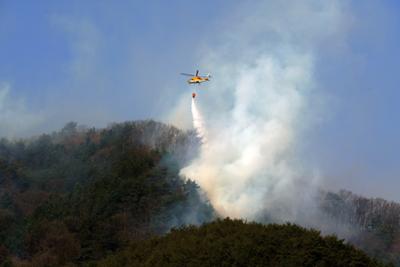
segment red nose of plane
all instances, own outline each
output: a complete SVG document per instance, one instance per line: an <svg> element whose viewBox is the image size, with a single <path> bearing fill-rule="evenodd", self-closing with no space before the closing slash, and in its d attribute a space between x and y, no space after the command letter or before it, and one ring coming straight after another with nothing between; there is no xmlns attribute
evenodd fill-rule
<svg viewBox="0 0 400 267"><path fill-rule="evenodd" d="M192 98L195 98L196 97L196 93L192 93Z"/></svg>

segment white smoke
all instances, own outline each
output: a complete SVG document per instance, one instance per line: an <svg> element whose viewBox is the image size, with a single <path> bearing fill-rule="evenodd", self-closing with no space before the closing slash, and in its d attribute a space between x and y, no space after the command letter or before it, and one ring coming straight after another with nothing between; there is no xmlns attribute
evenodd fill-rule
<svg viewBox="0 0 400 267"><path fill-rule="evenodd" d="M200 95L207 125L206 129L194 102L192 106L195 127L201 138L207 129L207 146L203 146L200 155L188 166L181 170L181 175L195 180L207 194L214 207L221 215L226 216L254 219L264 210L283 220L293 220L297 218L312 196L315 180L311 178L305 179L295 152L302 132L310 121L308 97L315 87L314 76L315 49L319 46L338 38L340 35L343 18L339 1L279 1L257 2L240 8L241 14L233 17L236 23L230 23L226 35L221 36L221 43L206 55L203 68L212 70L215 78L210 84L206 93Z"/></svg>
<svg viewBox="0 0 400 267"><path fill-rule="evenodd" d="M225 123L211 125L206 147L203 146L201 154L191 165L181 171L184 175L196 180L207 193L217 211L224 215L253 218L258 212L266 206L266 200L272 200L288 190L292 183L294 174L287 161L290 153L290 149L295 137L295 119L301 119L300 114L304 101L301 90L310 87L310 66L309 59L306 55L302 60L297 58L284 67L275 58L260 58L254 66L248 68L238 75L238 81L234 91L235 100L232 110L222 119ZM194 103L193 114L195 127L201 138L205 137L205 130L199 113Z"/></svg>

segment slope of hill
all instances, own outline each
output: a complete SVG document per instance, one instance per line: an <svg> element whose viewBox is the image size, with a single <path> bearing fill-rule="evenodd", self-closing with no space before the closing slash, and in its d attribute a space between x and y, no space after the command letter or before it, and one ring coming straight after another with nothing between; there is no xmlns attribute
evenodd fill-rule
<svg viewBox="0 0 400 267"><path fill-rule="evenodd" d="M178 174L181 167L197 153L199 143L193 132L185 132L164 124L152 121L137 121L111 125L104 129L90 129L78 127L76 123L69 123L60 131L24 140L0 140L0 264L13 264L17 266L42 266L81 265L97 262L108 255L124 249L130 244L166 233L170 228L188 224L199 224L213 220L217 217L214 211L194 182L181 180ZM323 192L318 200L321 209L331 222L350 226L357 230L349 240L372 256L400 264L399 205L379 199L367 199L343 191L339 193Z"/></svg>
<svg viewBox="0 0 400 267"><path fill-rule="evenodd" d="M0 262L8 260L20 265L59 266L70 262L81 263L99 259L112 252L125 246L128 242L147 238L152 235L164 233L172 227L190 223L201 223L215 218L212 207L201 199L197 189L197 185L190 181L183 182L178 175L180 161L184 159L182 149L188 147L193 140L190 133L185 133L173 127L152 121L141 121L130 123L116 124L102 130L88 129L79 129L75 123L69 123L61 131L31 139L12 142L2 139L0 146Z"/></svg>
<svg viewBox="0 0 400 267"><path fill-rule="evenodd" d="M128 248L100 262L98 266L228 266L361 266L385 266L377 261L370 259L367 255L333 236L321 237L318 231L307 230L298 226L289 224L284 225L247 223L237 220L224 219L215 221L198 227L187 227L173 231L165 236L135 243Z"/></svg>

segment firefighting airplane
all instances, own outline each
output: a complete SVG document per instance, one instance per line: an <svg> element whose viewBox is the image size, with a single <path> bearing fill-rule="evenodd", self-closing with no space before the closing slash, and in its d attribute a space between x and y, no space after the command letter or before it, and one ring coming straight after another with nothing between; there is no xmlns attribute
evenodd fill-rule
<svg viewBox="0 0 400 267"><path fill-rule="evenodd" d="M186 81L190 84L200 84L202 83L210 80L211 76L212 75L208 74L204 76L200 76L199 74L199 70L196 70L196 74L195 75L193 74L181 73L181 75L192 77ZM196 96L196 94L194 93L192 93L192 97L195 98Z"/></svg>

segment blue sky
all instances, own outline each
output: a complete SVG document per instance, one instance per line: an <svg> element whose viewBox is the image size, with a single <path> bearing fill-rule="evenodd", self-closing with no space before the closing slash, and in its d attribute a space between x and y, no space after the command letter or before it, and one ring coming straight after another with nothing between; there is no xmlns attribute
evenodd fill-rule
<svg viewBox="0 0 400 267"><path fill-rule="evenodd" d="M0 134L4 136L27 136L59 128L71 120L90 126L104 126L111 122L150 118L163 119L167 111L174 108L178 99L187 88L179 72L190 72L204 64L203 57L224 41L223 36L228 32L236 35L236 29L231 24L236 17L231 14L244 13L253 7L251 1L211 1L192 2L182 1L24 1L0 0L0 88L3 92L3 99L0 93L0 109L3 113ZM346 34L340 42L322 44L315 48L316 60L314 74L318 89L315 98L315 105L322 106L319 114L302 145L302 152L311 168L317 169L333 188L348 188L356 192L400 201L398 190L400 183L400 125L399 121L400 107L399 75L400 63L400 4L396 1L346 1Z"/></svg>
<svg viewBox="0 0 400 267"><path fill-rule="evenodd" d="M181 77L177 76L177 71L184 70L190 71L195 67L196 49L199 40L204 41L205 35L219 15L223 14L222 8L211 1L202 4L202 13L194 12L193 7L182 1L167 4L162 1L155 1L150 4L138 1L126 1L110 4L105 1L61 1L57 3L50 1L31 2L15 1L2 1L0 7L0 36L1 46L0 55L3 63L0 67L0 80L10 84L12 94L25 99L31 111L46 112L46 121L52 120L49 127L60 126L69 120L77 120L83 123L99 125L116 120L153 117L158 117L155 103L166 84L172 87L178 87ZM93 114L85 116L79 113L89 105L93 106ZM100 112L103 118L96 118ZM49 111L45 109L55 104ZM47 112L60 114L56 116ZM172 96L167 101L173 100ZM57 118L55 123L53 117Z"/></svg>
<svg viewBox="0 0 400 267"><path fill-rule="evenodd" d="M346 48L337 53L330 54L326 53L319 58L322 62L317 75L330 98L329 110L330 118L318 126L315 136L314 148L318 153L314 154L328 171L336 179L362 193L373 191L372 195L385 197L399 201L398 191L400 172L400 159L399 155L400 145L400 126L399 121L400 107L398 103L400 96L399 86L400 80L398 73L400 65L400 54L398 48L400 44L400 6L398 2L394 1L367 2L363 4L352 2L351 11L354 21L346 42Z"/></svg>

